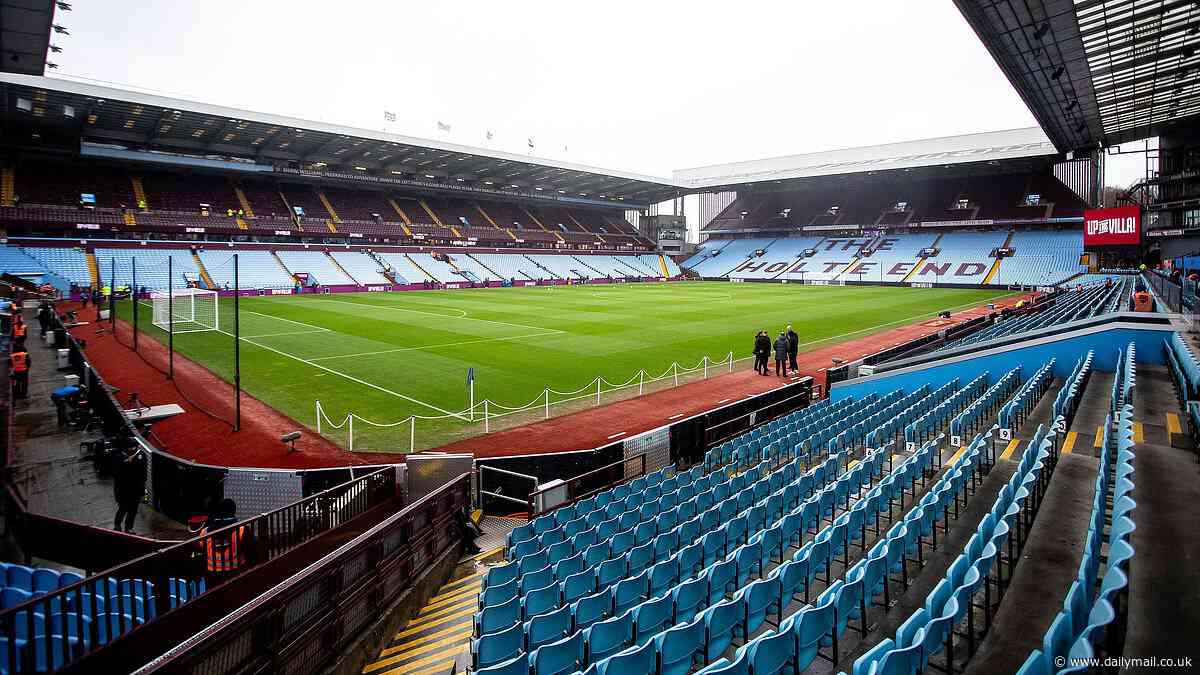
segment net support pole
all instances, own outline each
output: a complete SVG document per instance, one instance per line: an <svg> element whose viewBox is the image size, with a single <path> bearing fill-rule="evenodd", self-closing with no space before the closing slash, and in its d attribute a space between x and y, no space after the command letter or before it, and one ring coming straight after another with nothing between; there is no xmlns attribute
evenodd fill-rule
<svg viewBox="0 0 1200 675"><path fill-rule="evenodd" d="M706 355L703 358L703 364L704 370L703 375L703 379L708 380L708 365L709 361Z"/></svg>
<svg viewBox="0 0 1200 675"><path fill-rule="evenodd" d="M138 353L139 341L138 331L139 323L139 309L137 288L138 290L136 263L136 257L131 258L132 272L132 307L133 341L133 350Z"/></svg>
<svg viewBox="0 0 1200 675"><path fill-rule="evenodd" d="M115 279L115 257L110 257L110 281L108 299L109 310L110 314L109 319L110 325L115 335L115 323L116 309L115 294L116 290Z"/></svg>
<svg viewBox="0 0 1200 675"><path fill-rule="evenodd" d="M639 380L639 396L644 394L644 381L645 373L644 369L640 369L638 374Z"/></svg>
<svg viewBox="0 0 1200 675"><path fill-rule="evenodd" d="M488 399L485 399L483 403L484 408L483 412L485 428L485 433L490 433L489 418L489 412Z"/></svg>
<svg viewBox="0 0 1200 675"><path fill-rule="evenodd" d="M168 379L173 379L174 350L173 345L174 327L173 294L173 257L168 257L168 358Z"/></svg>
<svg viewBox="0 0 1200 675"><path fill-rule="evenodd" d="M348 433L349 439L348 441L349 451L354 452L354 439L353 422L354 416L352 412L348 416Z"/></svg>
<svg viewBox="0 0 1200 675"><path fill-rule="evenodd" d="M240 348L240 321L239 302L240 294L239 261L238 254L233 254L234 268L234 373L235 395L235 416L234 431L240 431L241 409Z"/></svg>
<svg viewBox="0 0 1200 675"><path fill-rule="evenodd" d="M601 403L601 379L599 376L596 380L596 403L598 407Z"/></svg>
<svg viewBox="0 0 1200 675"><path fill-rule="evenodd" d="M550 413L550 391L547 387L544 391L545 401L545 419L549 419Z"/></svg>
<svg viewBox="0 0 1200 675"><path fill-rule="evenodd" d="M321 409L320 401L318 399L315 403L316 421L316 428L319 436L322 432Z"/></svg>
<svg viewBox="0 0 1200 675"><path fill-rule="evenodd" d="M410 449L409 454L415 453L415 431L416 417L410 417L411 422L410 431Z"/></svg>
<svg viewBox="0 0 1200 675"><path fill-rule="evenodd" d="M678 362L673 362L672 366L674 381L674 386L677 387L679 386L678 377Z"/></svg>
<svg viewBox="0 0 1200 675"><path fill-rule="evenodd" d="M731 350L728 354L729 364L729 372L732 373L733 371L733 354Z"/></svg>

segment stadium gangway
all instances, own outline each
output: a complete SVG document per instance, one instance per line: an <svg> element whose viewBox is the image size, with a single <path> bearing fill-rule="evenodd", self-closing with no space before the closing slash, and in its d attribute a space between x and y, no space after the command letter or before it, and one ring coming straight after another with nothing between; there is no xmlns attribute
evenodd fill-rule
<svg viewBox="0 0 1200 675"><path fill-rule="evenodd" d="M1085 357L1080 358L1072 372L1066 380L1055 399L1053 411L1053 418L1063 417L1066 421L1066 425L1070 427L1079 403L1079 394L1083 391L1090 376L1094 354L1094 350L1090 350Z"/></svg>

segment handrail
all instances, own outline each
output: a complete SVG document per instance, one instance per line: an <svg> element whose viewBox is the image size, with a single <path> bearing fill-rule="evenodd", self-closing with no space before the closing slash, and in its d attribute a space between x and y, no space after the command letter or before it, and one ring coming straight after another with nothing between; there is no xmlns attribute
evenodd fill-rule
<svg viewBox="0 0 1200 675"><path fill-rule="evenodd" d="M643 452L633 456L624 458L568 479L561 484L544 488L538 488L531 492L527 501L528 512L531 518L577 502L612 486L646 474L647 460L647 453ZM640 462L639 473L633 476L626 475L624 470L616 480L611 480L593 489L577 494L576 489L585 484L593 477L617 467L624 468L629 462ZM567 489L567 499L540 513L535 509L538 496L550 491L563 489Z"/></svg>
<svg viewBox="0 0 1200 675"><path fill-rule="evenodd" d="M413 578L459 540L461 531L451 525L456 512L470 504L470 473L466 473L394 514L195 635L166 651L162 656L131 672L142 674L182 668L183 663L205 662L211 675L229 672L320 672L327 659L340 653L338 646L315 641L316 653L293 650L285 655L283 649L301 642L301 636L288 632L288 628L300 628L303 632L336 633L338 641L358 638L357 632L338 622L345 620L342 598L382 595L373 604L382 609L410 585ZM339 579L328 587L340 597L326 597L308 611L335 615L325 622L304 616L287 620L282 616L294 600L323 585L327 575L343 576L350 561L364 554L367 558L356 579ZM206 657L219 650L225 658L206 661ZM285 668L278 661L287 655L295 659ZM258 660L259 668L248 668L250 660ZM248 635L244 645L234 644ZM231 636L221 643L222 636Z"/></svg>
<svg viewBox="0 0 1200 675"><path fill-rule="evenodd" d="M1 657L12 663L39 656L32 651L39 647L48 664L52 653L67 664L88 654L70 641L84 635L83 643L96 649L123 636L140 626L182 606L186 601L285 554L354 517L396 497L396 468L389 466L283 507L212 531L121 564L83 580L0 611L0 636L7 638ZM139 617L144 621L84 621L87 608L93 618L115 613L121 616ZM51 630L53 614L66 610L69 626L56 632ZM26 629L21 635L45 634L43 639L18 646L18 623Z"/></svg>

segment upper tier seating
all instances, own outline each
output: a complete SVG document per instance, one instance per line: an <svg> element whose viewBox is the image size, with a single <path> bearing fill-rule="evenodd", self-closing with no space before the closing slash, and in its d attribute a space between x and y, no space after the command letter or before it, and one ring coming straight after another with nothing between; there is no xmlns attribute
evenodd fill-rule
<svg viewBox="0 0 1200 675"><path fill-rule="evenodd" d="M325 253L314 251L295 251L282 250L277 253L288 270L294 274L302 272L310 275L310 280L323 285L335 285L354 284L355 281L342 272Z"/></svg>
<svg viewBox="0 0 1200 675"><path fill-rule="evenodd" d="M278 261L270 252L258 250L250 251L237 249L240 287L244 289L287 289L295 287L295 280L280 265ZM235 251L224 249L203 250L198 254L209 275L218 288L234 288L234 267L232 257Z"/></svg>
<svg viewBox="0 0 1200 675"><path fill-rule="evenodd" d="M171 211L195 214L199 213L201 204L208 204L212 214L225 214L230 208L235 212L242 208L231 185L227 179L209 176L162 173L148 173L141 175L149 209L157 211Z"/></svg>

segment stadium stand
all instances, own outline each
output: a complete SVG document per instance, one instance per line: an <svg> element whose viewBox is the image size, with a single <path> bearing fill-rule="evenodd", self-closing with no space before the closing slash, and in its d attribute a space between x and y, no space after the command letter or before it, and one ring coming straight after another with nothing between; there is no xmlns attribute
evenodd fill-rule
<svg viewBox="0 0 1200 675"><path fill-rule="evenodd" d="M723 278L755 255L755 251L768 249L775 239L734 239L724 246L718 249L710 249L710 256L690 269L698 276L708 278Z"/></svg>
<svg viewBox="0 0 1200 675"><path fill-rule="evenodd" d="M190 251L145 248L133 249L105 249L97 250L95 255L102 284L114 283L118 287L133 285L134 260L136 259L137 287L150 289L186 288L199 282L199 271Z"/></svg>
<svg viewBox="0 0 1200 675"><path fill-rule="evenodd" d="M386 284L392 283L383 273L383 269L380 265L370 254L362 252L347 252L343 251L329 253L341 267L348 274L360 285ZM396 282L404 283L403 277Z"/></svg>
<svg viewBox="0 0 1200 675"><path fill-rule="evenodd" d="M21 247L21 251L40 262L47 268L64 277L70 282L82 286L90 286L92 281L88 266L87 258L83 250L77 247L44 247L29 246ZM12 247L5 245L6 250Z"/></svg>
<svg viewBox="0 0 1200 675"><path fill-rule="evenodd" d="M471 253L470 256L498 274L504 279L523 280L544 278L537 272L542 272L526 256L498 254Z"/></svg>
<svg viewBox="0 0 1200 675"><path fill-rule="evenodd" d="M277 255L289 272L293 274L304 273L309 275L310 282L326 285L355 284L354 280L343 272L328 255L322 252L312 251L298 251L280 250Z"/></svg>
<svg viewBox="0 0 1200 675"><path fill-rule="evenodd" d="M1004 259L993 282L1000 284L1052 285L1064 282L1088 270L1079 262L1082 250L1079 232L1053 232L1032 230L1014 232L1009 246L1014 250L1014 256Z"/></svg>
<svg viewBox="0 0 1200 675"><path fill-rule="evenodd" d="M275 289L289 289L295 287L296 281L284 268L281 263L272 253L259 250L238 250L239 276L238 283L244 288ZM198 253L202 263L217 288L233 288L235 283L232 255L235 251L227 250L203 250Z"/></svg>
<svg viewBox="0 0 1200 675"><path fill-rule="evenodd" d="M946 345L946 349L965 346L1003 337L1008 337L1031 331L1118 311L1127 303L1135 283L1127 278L1109 287L1102 283L1090 285L1079 291L1060 292L1057 296L1038 306L1028 314L1000 321L979 332Z"/></svg>
<svg viewBox="0 0 1200 675"><path fill-rule="evenodd" d="M792 238L780 238L773 242L762 257L754 260L748 260L729 273L729 278L756 279L762 279L781 278L785 271L801 258L806 250L817 246L822 239L818 237L804 237Z"/></svg>

